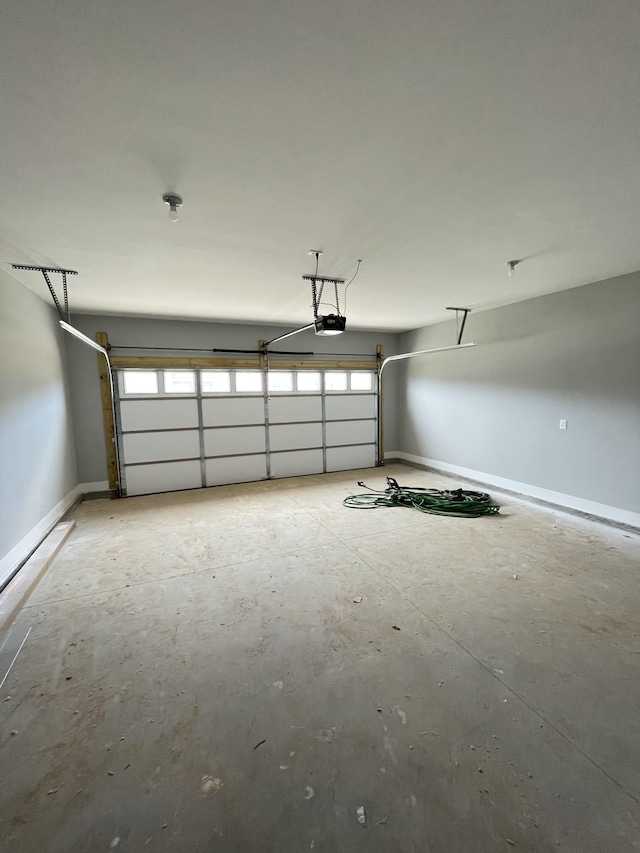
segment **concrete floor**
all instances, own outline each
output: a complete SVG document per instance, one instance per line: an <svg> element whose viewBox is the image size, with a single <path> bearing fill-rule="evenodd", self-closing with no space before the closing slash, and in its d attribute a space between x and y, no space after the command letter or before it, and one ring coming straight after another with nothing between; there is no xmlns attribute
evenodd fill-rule
<svg viewBox="0 0 640 853"><path fill-rule="evenodd" d="M498 851L640 851L640 536L505 498L501 516L471 520L434 517L403 509L349 510L340 504L361 477L376 485L388 473L404 484L452 486L446 478L393 465L382 471L353 472L122 500L85 502L73 513L78 527L18 618L15 630L33 629L0 694L0 848L45 853L124 851L323 853L494 853ZM357 822L358 807L365 806L366 827Z"/></svg>

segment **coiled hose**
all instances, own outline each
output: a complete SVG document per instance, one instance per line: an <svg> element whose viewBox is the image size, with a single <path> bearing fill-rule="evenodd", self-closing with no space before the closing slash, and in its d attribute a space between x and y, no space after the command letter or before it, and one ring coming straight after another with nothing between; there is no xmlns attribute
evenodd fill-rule
<svg viewBox="0 0 640 853"><path fill-rule="evenodd" d="M468 517L477 517L497 514L501 507L493 503L490 494L460 489L454 490L442 490L400 486L394 478L387 477L387 489L383 491L375 491L359 480L358 486L369 489L369 493L348 496L343 502L346 507L368 509L382 507L403 507L414 508L422 512L445 516Z"/></svg>

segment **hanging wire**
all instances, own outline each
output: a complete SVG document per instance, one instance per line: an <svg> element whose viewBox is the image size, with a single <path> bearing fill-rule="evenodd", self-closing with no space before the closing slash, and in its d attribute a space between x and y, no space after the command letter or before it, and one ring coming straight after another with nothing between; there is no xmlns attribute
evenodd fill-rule
<svg viewBox="0 0 640 853"><path fill-rule="evenodd" d="M362 260L363 259L358 259L357 264L356 270L354 274L345 287L344 294L344 304L345 316L347 312L347 293L348 289L351 284L355 279L358 274Z"/></svg>
<svg viewBox="0 0 640 853"><path fill-rule="evenodd" d="M319 301L318 306L319 307L322 305L328 306L335 310L335 311L339 313L338 310L337 306L332 303L324 302L320 302Z"/></svg>

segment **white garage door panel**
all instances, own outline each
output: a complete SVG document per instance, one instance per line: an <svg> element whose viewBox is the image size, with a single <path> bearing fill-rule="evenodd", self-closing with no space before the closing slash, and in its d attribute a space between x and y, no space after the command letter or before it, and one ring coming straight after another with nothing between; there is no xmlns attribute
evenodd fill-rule
<svg viewBox="0 0 640 853"><path fill-rule="evenodd" d="M123 439L123 446L126 462L130 463L193 458L200 457L199 435L197 430L188 431L139 433L124 434Z"/></svg>
<svg viewBox="0 0 640 853"><path fill-rule="evenodd" d="M215 459L209 459L205 462L207 486L211 486L261 480L266 478L266 455L234 457Z"/></svg>
<svg viewBox="0 0 640 853"><path fill-rule="evenodd" d="M139 430L157 430L190 427L198 428L198 418L197 401L193 399L157 399L153 400L124 400L120 402L121 427L124 432Z"/></svg>
<svg viewBox="0 0 640 853"><path fill-rule="evenodd" d="M186 461L184 462L170 462L136 466L126 466L125 470L127 495L130 496L194 488L200 488L202 485L200 461Z"/></svg>
<svg viewBox="0 0 640 853"><path fill-rule="evenodd" d="M270 423L276 423L300 421L320 421L322 417L322 402L320 396L295 397L280 397L272 396L269 401L269 417Z"/></svg>
<svg viewBox="0 0 640 853"><path fill-rule="evenodd" d="M327 471L338 471L359 468L364 468L375 467L376 463L375 445L366 445L364 446L359 446L339 448L330 448L326 450L327 467Z"/></svg>
<svg viewBox="0 0 640 853"><path fill-rule="evenodd" d="M243 427L213 428L204 430L204 444L206 456L220 456L247 453L265 452L266 447L265 432L265 426L257 426L253 427Z"/></svg>
<svg viewBox="0 0 640 853"><path fill-rule="evenodd" d="M323 393L290 391L265 395L237 391L233 381L229 392L199 396L199 391L181 395L127 396L124 392L124 382L120 372L116 400L121 473L124 493L136 495L321 473L359 468L375 467L377 451L377 397L375 393L349 390Z"/></svg>
<svg viewBox="0 0 640 853"><path fill-rule="evenodd" d="M271 451L317 447L322 447L322 427L321 423L313 423L309 424L281 425L269 426L269 438Z"/></svg>
<svg viewBox="0 0 640 853"><path fill-rule="evenodd" d="M226 397L213 399L205 398L202 402L203 422L204 426L226 426L250 424L264 424L264 401L262 397L250 398L240 398Z"/></svg>
<svg viewBox="0 0 640 853"><path fill-rule="evenodd" d="M322 473L323 469L323 455L321 450L301 450L296 452L273 453L271 456L271 476L275 478L280 478L292 476L298 476L306 474Z"/></svg>
<svg viewBox="0 0 640 853"><path fill-rule="evenodd" d="M368 420L366 421L343 421L331 422L326 424L326 441L328 446L336 445L366 443L376 442L376 426L375 421Z"/></svg>
<svg viewBox="0 0 640 853"><path fill-rule="evenodd" d="M368 394L360 395L327 395L325 402L326 420L364 418L376 418L376 399L374 395Z"/></svg>

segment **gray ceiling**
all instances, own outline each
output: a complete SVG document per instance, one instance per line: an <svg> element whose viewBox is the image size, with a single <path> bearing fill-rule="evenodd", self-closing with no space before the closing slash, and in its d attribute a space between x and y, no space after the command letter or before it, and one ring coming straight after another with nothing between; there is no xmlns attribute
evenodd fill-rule
<svg viewBox="0 0 640 853"><path fill-rule="evenodd" d="M359 257L365 260L350 293L347 315L352 327L396 330L416 327L443 318L446 304L486 307L615 276L640 269L640 3L636 0L484 0L315 0L57 0L4 0L0 52L2 95L0 161L2 183L0 263L17 279L44 296L44 284L36 274L11 272L10 262L63 265L80 271L70 284L73 310L292 324L309 321L310 291L299 277L313 268L307 249L323 248L322 267L328 274L350 276ZM170 223L160 196L173 188L185 197L179 223ZM506 261L525 257L514 278L506 277Z"/></svg>

